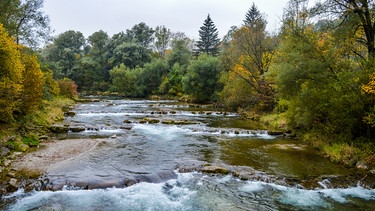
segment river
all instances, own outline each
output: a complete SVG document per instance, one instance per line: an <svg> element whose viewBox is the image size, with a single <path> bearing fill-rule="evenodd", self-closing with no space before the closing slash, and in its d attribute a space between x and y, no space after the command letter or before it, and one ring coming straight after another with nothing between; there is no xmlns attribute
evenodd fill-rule
<svg viewBox="0 0 375 211"><path fill-rule="evenodd" d="M57 135L56 139L94 139L99 142L96 147L78 157L61 164L58 168L52 169L46 175L50 186L49 190L27 192L20 190L8 196L4 196L3 200L13 201L4 209L9 210L233 210L375 210L375 190L364 186L352 170L332 163L318 156L315 151L297 140L269 135L262 125L243 119L236 113L224 111L208 106L191 105L174 101L161 101L114 99L109 99L77 104L73 111L77 114L66 118L64 123L73 127L84 128L82 132L72 132ZM225 174L214 173L210 171L224 170Z"/></svg>

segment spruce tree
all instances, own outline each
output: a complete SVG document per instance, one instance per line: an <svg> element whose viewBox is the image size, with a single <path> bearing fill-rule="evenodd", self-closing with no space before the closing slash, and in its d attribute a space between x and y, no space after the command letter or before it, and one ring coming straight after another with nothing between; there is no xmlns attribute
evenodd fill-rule
<svg viewBox="0 0 375 211"><path fill-rule="evenodd" d="M216 27L210 17L210 15L208 15L206 20L204 22L203 26L200 28L199 33L200 38L197 44L198 49L199 53L206 53L209 55L215 56L218 54L219 50L219 46L220 40L218 37L218 31Z"/></svg>
<svg viewBox="0 0 375 211"><path fill-rule="evenodd" d="M249 9L245 16L244 25L246 26L250 26L250 27L260 22L264 22L262 15L255 4L254 2L251 7Z"/></svg>

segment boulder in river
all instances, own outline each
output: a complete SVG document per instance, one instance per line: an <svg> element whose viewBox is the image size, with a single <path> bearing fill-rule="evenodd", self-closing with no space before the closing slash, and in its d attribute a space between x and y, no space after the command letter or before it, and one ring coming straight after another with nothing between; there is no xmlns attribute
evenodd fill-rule
<svg viewBox="0 0 375 211"><path fill-rule="evenodd" d="M14 192L18 190L18 180L14 178L11 178L9 182L7 187L6 188L7 191L10 192Z"/></svg>
<svg viewBox="0 0 375 211"><path fill-rule="evenodd" d="M227 174L231 173L231 171L225 168L216 166L205 166L199 170L205 173L221 174Z"/></svg>
<svg viewBox="0 0 375 211"><path fill-rule="evenodd" d="M69 129L70 131L75 132L80 132L85 131L85 127L83 126L70 126Z"/></svg>
<svg viewBox="0 0 375 211"><path fill-rule="evenodd" d="M67 133L69 131L69 127L64 125L52 125L48 127L49 130L54 133Z"/></svg>
<svg viewBox="0 0 375 211"><path fill-rule="evenodd" d="M76 113L72 111L68 111L63 114L66 116L72 117L76 115Z"/></svg>

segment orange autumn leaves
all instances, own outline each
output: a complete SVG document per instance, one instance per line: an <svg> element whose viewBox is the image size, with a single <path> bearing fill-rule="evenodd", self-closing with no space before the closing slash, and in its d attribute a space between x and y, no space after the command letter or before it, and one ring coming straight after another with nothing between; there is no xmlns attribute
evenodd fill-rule
<svg viewBox="0 0 375 211"><path fill-rule="evenodd" d="M19 45L14 42L13 38L9 36L6 30L0 24L0 109L0 122L13 122L16 114L26 114L31 112L41 103L43 96L44 77L37 60L36 56L28 53L24 47Z"/></svg>

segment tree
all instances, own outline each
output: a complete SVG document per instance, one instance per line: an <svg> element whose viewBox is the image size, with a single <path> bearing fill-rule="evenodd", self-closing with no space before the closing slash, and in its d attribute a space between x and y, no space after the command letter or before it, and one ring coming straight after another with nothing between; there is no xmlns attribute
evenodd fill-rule
<svg viewBox="0 0 375 211"><path fill-rule="evenodd" d="M193 42L192 40L188 38L185 34L181 33L177 33L173 35L173 38L171 44L171 51L167 56L167 61L170 67L173 67L175 63L176 64L178 63L180 66L187 67L191 59L192 53L192 49L190 46Z"/></svg>
<svg viewBox="0 0 375 211"><path fill-rule="evenodd" d="M61 79L65 77L73 77L76 75L75 70L78 64L78 62L83 56L83 50L86 40L82 33L77 31L70 30L63 33L59 35L49 47L47 47L46 58L48 62L55 63L56 65L51 67L55 73L55 77Z"/></svg>
<svg viewBox="0 0 375 211"><path fill-rule="evenodd" d="M110 76L109 71L111 68L109 64L109 58L107 58L107 47L110 41L110 39L107 33L101 30L94 33L88 37L88 41L90 45L90 49L81 61L82 69L84 69L84 77L87 79L85 85L85 89L87 90L91 89L91 91L105 91L108 89L110 81Z"/></svg>
<svg viewBox="0 0 375 211"><path fill-rule="evenodd" d="M254 3L247 15L247 16L252 18L247 18L246 25L233 32L232 39L229 45L221 57L223 65L229 74L225 75L229 78L225 82L225 86L229 86L221 92L222 100L227 102L227 104L238 105L242 102L244 104L239 107L254 106L261 110L271 110L274 108L275 100L275 92L270 83L266 78L266 74L268 71L271 64L276 46L275 39L267 35L266 30L265 32L266 23L265 19L261 16ZM243 95L245 94L233 93L236 89L233 88L235 84L239 86L237 92L251 91L247 94L252 97L247 97L241 100L235 100L239 103L231 103L226 96L231 95ZM250 88L243 89L244 84L238 80L245 81Z"/></svg>
<svg viewBox="0 0 375 211"><path fill-rule="evenodd" d="M346 31L346 35L353 36L355 37L358 44L363 45L367 48L367 55L362 55L362 57L366 59L370 66L370 68L374 66L375 50L375 21L374 17L375 3L370 0L327 0L322 3L317 3L316 5L312 10L312 12L319 15L327 13L328 17L332 17L335 19L340 20L340 24L335 24L334 28L335 27L344 27Z"/></svg>
<svg viewBox="0 0 375 211"><path fill-rule="evenodd" d="M182 79L184 75L184 69L178 64L180 63L175 63L172 68L168 74L168 76L163 77L163 79L162 84L161 84L159 89L162 94L167 94L175 96L182 96L183 91L182 86Z"/></svg>
<svg viewBox="0 0 375 211"><path fill-rule="evenodd" d="M20 108L21 113L28 114L33 112L38 109L38 107L42 102L43 98L44 84L45 84L44 75L40 67L37 57L33 53L26 49L22 49L22 56L21 60L25 67L22 75L23 81L23 89L20 95L20 99L21 103Z"/></svg>
<svg viewBox="0 0 375 211"><path fill-rule="evenodd" d="M219 48L220 40L218 37L218 32L216 27L210 17L210 15L208 15L202 26L199 31L200 40L197 43L197 45L199 53L205 53L210 55L215 56L219 53Z"/></svg>
<svg viewBox="0 0 375 211"><path fill-rule="evenodd" d="M286 115L290 129L298 131L305 140L317 139L321 142L350 141L363 135L363 117L366 110L366 100L360 91L361 86L367 77L361 63L357 60L355 52L347 49L357 49L357 44L350 39L345 39L334 30L309 23L308 14L299 7L297 3L294 8L289 8L290 14L284 23L281 38L281 44L271 73L276 76L275 80L279 96L283 102L287 102Z"/></svg>
<svg viewBox="0 0 375 211"><path fill-rule="evenodd" d="M8 34L0 23L0 87L0 122L10 122L14 121L14 112L19 110L20 101L19 96L21 93L23 88L22 83L22 75L24 68L24 66L21 61L21 54L18 49L18 46Z"/></svg>
<svg viewBox="0 0 375 211"><path fill-rule="evenodd" d="M255 4L254 2L248 11L245 16L244 24L245 26L249 26L254 27L254 24L259 23L264 23L264 19L260 12Z"/></svg>
<svg viewBox="0 0 375 211"><path fill-rule="evenodd" d="M110 65L113 67L123 64L127 67L132 68L132 69L138 66L143 67L145 63L149 62L151 59L151 48L150 44L152 43L154 30L142 22L132 27L132 29L127 30L126 33L122 32L114 35L111 40L108 46L108 56Z"/></svg>
<svg viewBox="0 0 375 211"><path fill-rule="evenodd" d="M140 45L146 49L150 47L150 45L153 41L154 38L153 35L155 31L150 27L145 24L146 23L141 22L141 23L134 25L130 30L126 30L126 35L128 39L135 42L140 44Z"/></svg>
<svg viewBox="0 0 375 211"><path fill-rule="evenodd" d="M169 69L168 65L164 60L160 59L155 59L151 62L146 64L145 65L142 72L139 76L138 81L139 85L143 87L143 96L147 96L151 94L157 94L157 92L162 82L163 77L167 75L169 71Z"/></svg>
<svg viewBox="0 0 375 211"><path fill-rule="evenodd" d="M118 66L113 68L110 72L112 83L111 91L116 92L126 97L144 97L143 93L143 89L142 85L138 84L138 79L144 70L141 68L131 69L127 68L124 64L122 64Z"/></svg>
<svg viewBox="0 0 375 211"><path fill-rule="evenodd" d="M4 27L8 30L9 34L15 38L17 43L27 44L28 46L36 48L40 45L42 41L46 41L50 38L50 34L49 17L42 11L44 0L25 0L21 1L17 0L2 0L0 3L0 11L5 11L0 13L0 23L4 24Z"/></svg>
<svg viewBox="0 0 375 211"><path fill-rule="evenodd" d="M215 98L214 94L218 87L218 82L220 70L219 67L219 62L218 58L210 56L206 54L201 54L197 60L192 61L187 70L186 75L182 78L183 89L186 94L190 94L194 97L196 102L210 102Z"/></svg>
<svg viewBox="0 0 375 211"><path fill-rule="evenodd" d="M155 36L156 40L154 44L155 48L159 54L161 58L164 58L165 54L165 52L167 49L170 43L171 38L171 34L170 29L168 29L164 26L157 26L155 32Z"/></svg>

